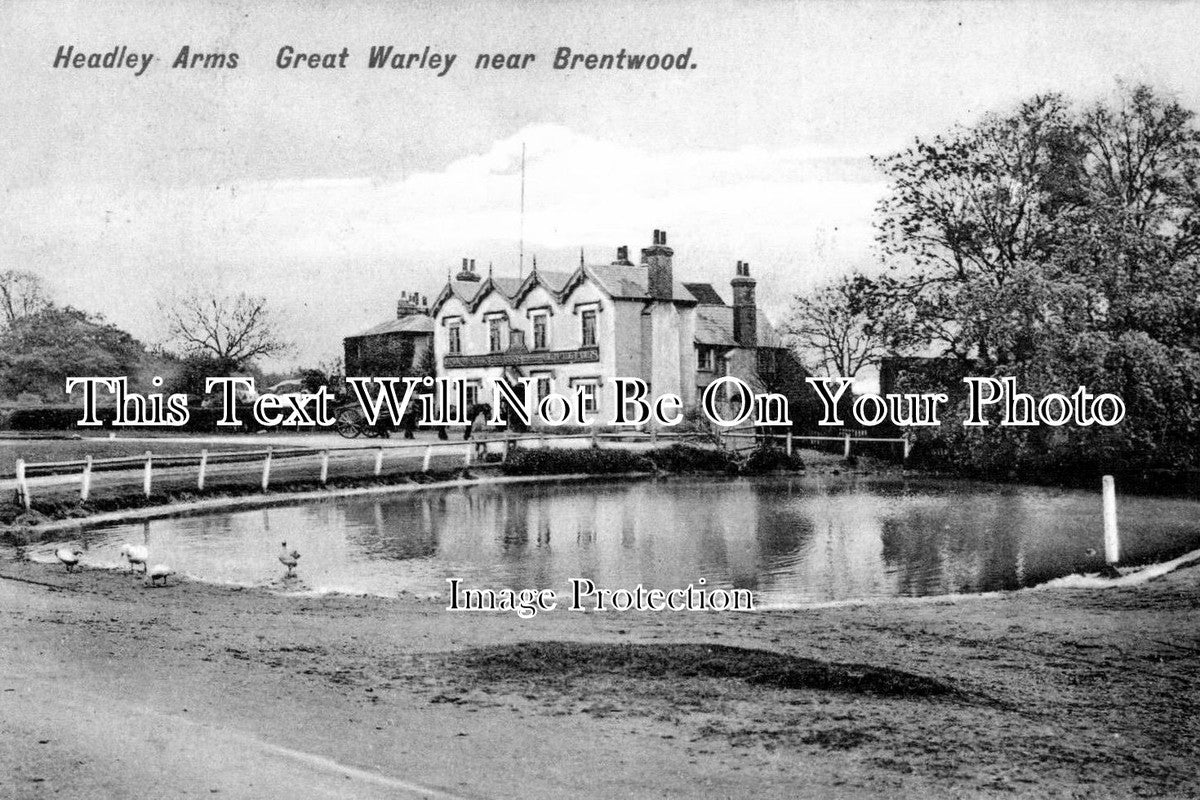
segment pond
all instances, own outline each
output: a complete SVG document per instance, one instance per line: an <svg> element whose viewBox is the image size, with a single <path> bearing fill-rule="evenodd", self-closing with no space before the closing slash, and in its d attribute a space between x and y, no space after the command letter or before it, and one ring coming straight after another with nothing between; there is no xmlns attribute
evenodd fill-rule
<svg viewBox="0 0 1200 800"><path fill-rule="evenodd" d="M1100 493L896 477L809 475L777 478L681 478L649 482L619 481L490 485L160 520L92 529L81 537L86 566L118 566L121 543L148 543L154 560L200 580L274 587L287 591L339 591L386 595L447 593L449 577L459 577L467 587L567 590L569 580L581 576L604 588L683 588L703 577L709 587L750 588L759 607L786 607L830 601L981 592L1031 586L1066 574L1098 570L1104 561ZM1124 565L1158 562L1200 547L1200 503L1187 499L1118 495ZM297 578L287 580L276 556L282 541L302 552ZM29 549L32 558L52 562L55 542Z"/></svg>

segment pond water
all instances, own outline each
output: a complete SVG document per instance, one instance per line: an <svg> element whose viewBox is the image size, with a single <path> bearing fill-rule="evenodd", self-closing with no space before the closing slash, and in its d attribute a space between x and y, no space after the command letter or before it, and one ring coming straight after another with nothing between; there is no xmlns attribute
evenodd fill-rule
<svg viewBox="0 0 1200 800"><path fill-rule="evenodd" d="M1100 493L915 479L813 475L775 478L691 478L654 481L490 485L152 521L93 529L74 541L84 546L86 566L118 566L121 543L148 543L153 559L200 580L275 587L288 591L341 591L387 595L447 593L446 577L462 577L464 586L500 589L550 588L565 594L570 578L583 577L604 588L682 588L704 577L709 587L752 588L758 606L785 607L828 601L980 592L1031 586L1062 575L1100 569L1103 553ZM1183 498L1118 496L1124 565L1158 562L1200 547L1200 503ZM288 580L276 557L282 540L302 552L298 577ZM30 557L52 562L55 542L29 549Z"/></svg>

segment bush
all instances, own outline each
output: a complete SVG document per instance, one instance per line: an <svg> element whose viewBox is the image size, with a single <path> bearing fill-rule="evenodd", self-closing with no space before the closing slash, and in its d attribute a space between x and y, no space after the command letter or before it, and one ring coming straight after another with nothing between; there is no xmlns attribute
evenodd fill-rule
<svg viewBox="0 0 1200 800"><path fill-rule="evenodd" d="M646 456L659 470L674 473L701 472L726 472L734 470L736 465L730 455L723 450L678 444L652 450Z"/></svg>
<svg viewBox="0 0 1200 800"><path fill-rule="evenodd" d="M742 466L741 471L746 474L759 474L779 470L795 471L804 469L804 464L801 458L795 455L789 456L785 450L776 447L762 446L753 451Z"/></svg>
<svg viewBox="0 0 1200 800"><path fill-rule="evenodd" d="M647 471L655 466L644 457L628 450L577 449L517 450L512 453L503 467L504 474L517 475L594 474L611 474Z"/></svg>

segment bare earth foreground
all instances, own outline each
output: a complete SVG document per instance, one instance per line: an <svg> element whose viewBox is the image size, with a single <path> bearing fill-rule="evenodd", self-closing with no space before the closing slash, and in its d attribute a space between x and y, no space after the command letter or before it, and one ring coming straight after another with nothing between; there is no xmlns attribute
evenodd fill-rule
<svg viewBox="0 0 1200 800"><path fill-rule="evenodd" d="M1200 568L1184 569L1142 586L1121 589L1029 591L985 598L757 613L596 614L555 610L526 622L506 613L444 611L444 602L412 598L300 597L185 582L153 590L126 574L94 570L75 574L18 560L9 552L0 563L0 797L208 797L264 798L487 797L1062 797L1199 796Z"/></svg>

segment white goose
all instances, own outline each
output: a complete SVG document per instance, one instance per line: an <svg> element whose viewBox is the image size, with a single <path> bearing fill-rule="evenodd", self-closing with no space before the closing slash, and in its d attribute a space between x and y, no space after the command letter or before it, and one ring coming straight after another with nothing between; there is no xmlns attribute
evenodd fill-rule
<svg viewBox="0 0 1200 800"><path fill-rule="evenodd" d="M163 586L167 586L167 578L175 573L170 567L164 564L158 564L152 567L148 567L146 573L146 577L149 581L148 585L153 586L157 586L161 580Z"/></svg>
<svg viewBox="0 0 1200 800"><path fill-rule="evenodd" d="M287 577L292 576L300 558L300 554L296 549L289 550L286 542L282 542L280 553L278 557L280 562L287 567Z"/></svg>
<svg viewBox="0 0 1200 800"><path fill-rule="evenodd" d="M74 548L63 547L56 550L55 554L58 560L65 565L67 572L72 572L79 568L79 562L84 551Z"/></svg>
<svg viewBox="0 0 1200 800"><path fill-rule="evenodd" d="M131 572L134 571L135 565L141 565L143 572L147 572L149 553L148 547L141 545L124 544L120 550L120 556L124 558L128 561Z"/></svg>

